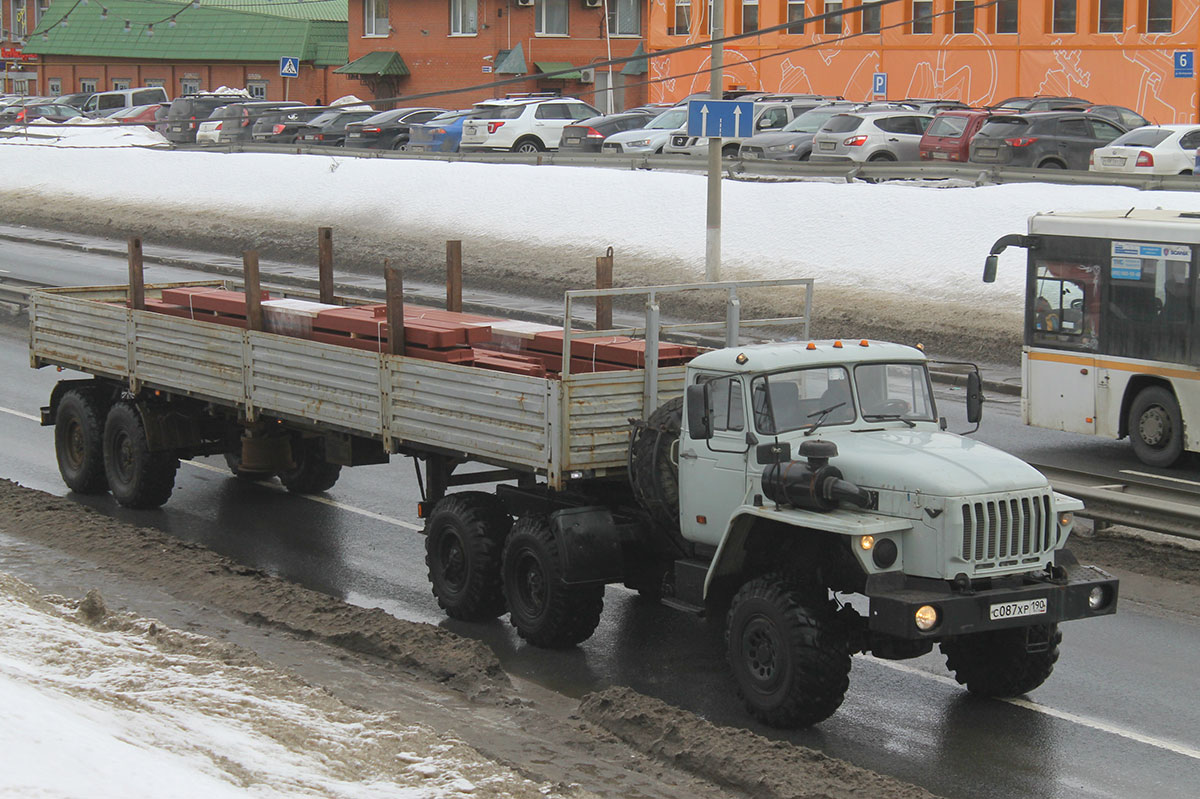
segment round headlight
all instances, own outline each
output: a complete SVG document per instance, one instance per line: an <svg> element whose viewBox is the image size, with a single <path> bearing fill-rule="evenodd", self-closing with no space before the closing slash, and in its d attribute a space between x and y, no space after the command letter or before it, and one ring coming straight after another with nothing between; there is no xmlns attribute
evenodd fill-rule
<svg viewBox="0 0 1200 799"><path fill-rule="evenodd" d="M1073 523L1073 513L1069 512L1060 512L1058 516L1058 523L1061 528L1068 529L1072 527Z"/></svg>
<svg viewBox="0 0 1200 799"><path fill-rule="evenodd" d="M1090 610L1095 611L1102 609L1108 604L1108 592L1105 586L1097 586L1092 588L1088 595L1088 605Z"/></svg>
<svg viewBox="0 0 1200 799"><path fill-rule="evenodd" d="M893 540L885 538L878 541L875 545L872 555L873 561L876 567L883 569L891 567L896 561L898 553L898 549L896 544Z"/></svg>
<svg viewBox="0 0 1200 799"><path fill-rule="evenodd" d="M917 609L914 615L914 618L917 628L923 631L927 631L931 630L937 625L939 620L937 611L933 606L925 605Z"/></svg>

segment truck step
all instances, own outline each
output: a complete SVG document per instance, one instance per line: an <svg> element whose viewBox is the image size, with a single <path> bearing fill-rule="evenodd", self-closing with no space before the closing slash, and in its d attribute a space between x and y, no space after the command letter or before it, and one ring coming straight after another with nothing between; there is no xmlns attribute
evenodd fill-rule
<svg viewBox="0 0 1200 799"><path fill-rule="evenodd" d="M704 617L706 613L704 606L697 605L672 597L664 597L661 601L664 606L700 617Z"/></svg>

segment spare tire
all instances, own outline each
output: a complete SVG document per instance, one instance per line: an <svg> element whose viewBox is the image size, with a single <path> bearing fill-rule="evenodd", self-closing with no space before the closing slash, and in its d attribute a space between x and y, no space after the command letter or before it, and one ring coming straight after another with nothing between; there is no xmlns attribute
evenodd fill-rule
<svg viewBox="0 0 1200 799"><path fill-rule="evenodd" d="M628 472L633 493L640 506L649 513L656 523L656 528L664 533L662 542L670 554L691 555L692 546L681 536L679 517L678 446L683 410L683 397L677 397L664 404L652 413L646 422L635 427L630 445Z"/></svg>

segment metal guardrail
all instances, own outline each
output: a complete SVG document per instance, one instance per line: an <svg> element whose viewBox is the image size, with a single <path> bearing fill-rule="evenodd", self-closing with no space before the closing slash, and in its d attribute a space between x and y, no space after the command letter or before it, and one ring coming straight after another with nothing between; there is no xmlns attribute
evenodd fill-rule
<svg viewBox="0 0 1200 799"><path fill-rule="evenodd" d="M1008 167L979 164L951 164L940 162L876 162L861 164L818 163L734 158L723 161L727 175L732 178L827 179L874 181L889 180L957 180L976 185L1035 182L1071 185L1123 186L1145 190L1200 191L1200 176L1182 175L1127 175L1086 171ZM499 152L445 153L419 153L289 144L236 144L180 147L187 150L229 153L290 153L339 157L399 160L434 160L450 162L540 165L702 172L707 168L703 157L666 154L642 155L615 154L601 155L575 155L550 151L533 154Z"/></svg>

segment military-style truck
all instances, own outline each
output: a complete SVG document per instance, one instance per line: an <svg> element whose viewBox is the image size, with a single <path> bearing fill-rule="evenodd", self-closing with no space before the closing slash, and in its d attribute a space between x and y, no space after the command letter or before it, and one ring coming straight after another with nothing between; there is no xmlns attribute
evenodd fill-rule
<svg viewBox="0 0 1200 799"><path fill-rule="evenodd" d="M567 292L563 318L561 371L549 377L510 374L134 309L129 287L51 289L32 293L30 345L33 367L58 366L92 375L59 382L42 412L43 424L53 425L62 478L77 493L109 491L126 507L154 507L168 500L180 458L224 454L237 474L278 475L292 491L326 491L342 467L384 462L402 454L424 463L423 501L429 579L440 607L456 620L490 620L507 612L520 637L535 647L567 648L588 640L600 621L606 585L622 584L679 609L724 622L734 682L752 716L772 726L793 727L819 723L836 711L845 696L853 653L896 659L919 657L939 645L958 681L977 694L1008 697L1030 691L1049 677L1058 656L1061 622L1114 613L1119 583L1100 570L1078 564L1065 548L1080 501L1056 493L1041 474L1015 457L951 432L938 414L926 356L916 348L870 340L808 340L812 281L792 280ZM705 325L663 323L660 301L691 290L723 293L722 347L705 351L681 365L662 365L651 355L636 369L577 372L577 344L603 335L640 335L650 355L670 336L693 335ZM595 297L638 297L647 311L639 327L585 333L573 330L575 307ZM788 319L742 320L740 296L763 288L796 292L802 313ZM751 344L742 333L790 324L799 339ZM974 371L967 390L968 422L978 424L984 397ZM491 465L483 470L458 470L466 462Z"/></svg>

